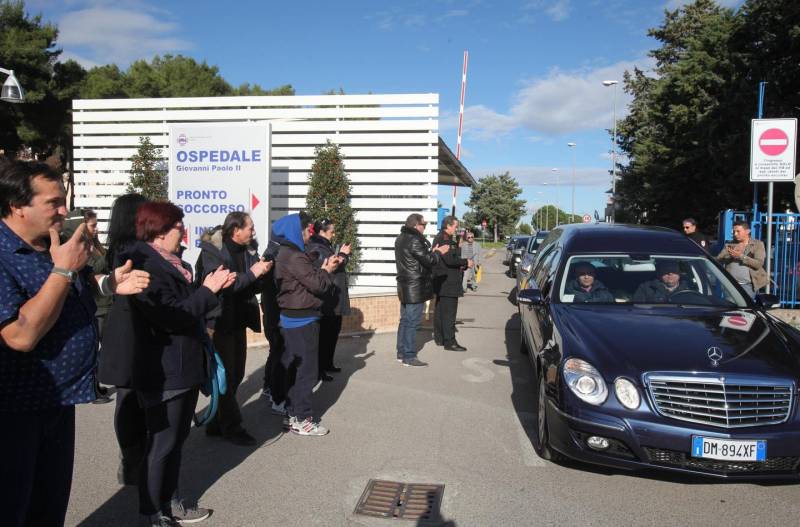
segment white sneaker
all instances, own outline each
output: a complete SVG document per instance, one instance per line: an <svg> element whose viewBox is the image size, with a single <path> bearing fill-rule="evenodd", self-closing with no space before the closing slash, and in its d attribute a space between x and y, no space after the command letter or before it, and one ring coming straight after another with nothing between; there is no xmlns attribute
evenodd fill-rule
<svg viewBox="0 0 800 527"><path fill-rule="evenodd" d="M271 406L272 413L276 415L285 416L287 415L287 411L285 407L285 401L281 402L283 403L277 404L274 402L272 402L272 408Z"/></svg>
<svg viewBox="0 0 800 527"><path fill-rule="evenodd" d="M300 421L295 417L290 417L290 429L293 433L304 436L323 436L329 433L329 430L323 426L313 422L311 418Z"/></svg>

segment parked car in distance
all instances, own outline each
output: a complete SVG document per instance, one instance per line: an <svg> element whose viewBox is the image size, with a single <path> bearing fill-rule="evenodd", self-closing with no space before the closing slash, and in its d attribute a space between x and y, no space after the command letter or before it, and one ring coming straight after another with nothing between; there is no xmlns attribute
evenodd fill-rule
<svg viewBox="0 0 800 527"><path fill-rule="evenodd" d="M509 273L511 277L516 277L516 269L522 258L523 254L530 238L531 237L525 236L516 238L510 252L509 261Z"/></svg>
<svg viewBox="0 0 800 527"><path fill-rule="evenodd" d="M538 249L549 233L550 231L540 230L528 240L525 252L523 252L522 258L517 268L516 276L517 278L517 290L525 288L535 259L538 253Z"/></svg>
<svg viewBox="0 0 800 527"><path fill-rule="evenodd" d="M779 301L774 295L760 294L753 301L738 284L708 253L680 233L664 228L604 224L563 226L553 230L541 246L526 288L518 292L522 349L532 362L537 430L532 444L539 455L547 460L565 456L590 463L626 469L656 469L724 478L773 479L798 479L800 460L800 415L796 401L800 384L800 332L767 313Z"/></svg>

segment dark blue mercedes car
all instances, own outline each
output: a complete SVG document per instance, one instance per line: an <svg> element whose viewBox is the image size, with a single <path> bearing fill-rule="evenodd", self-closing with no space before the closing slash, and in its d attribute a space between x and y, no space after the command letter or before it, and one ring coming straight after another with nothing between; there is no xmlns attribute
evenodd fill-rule
<svg viewBox="0 0 800 527"><path fill-rule="evenodd" d="M667 229L620 225L574 225L554 229L540 247L526 288L518 292L523 353L528 353L535 370L537 432L533 445L540 456L550 460L563 455L590 463L629 469L653 468L722 477L773 478L797 478L800 459L800 419L796 401L800 379L800 333L767 313L777 302L777 297L762 294L751 300L731 276L705 251L681 234Z"/></svg>

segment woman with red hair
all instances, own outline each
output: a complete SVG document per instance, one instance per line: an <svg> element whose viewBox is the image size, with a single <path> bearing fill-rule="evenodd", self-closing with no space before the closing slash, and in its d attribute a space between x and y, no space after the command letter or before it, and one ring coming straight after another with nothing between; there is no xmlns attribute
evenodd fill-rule
<svg viewBox="0 0 800 527"><path fill-rule="evenodd" d="M141 406L144 410L147 432L146 456L142 463L138 482L140 514L145 515L148 526L171 527L179 525L178 521L197 522L209 517L211 510L185 506L178 494L178 485L182 445L188 436L200 386L207 378L204 350L204 316L219 304L218 292L234 283L235 274L221 268L208 275L200 286L193 284L190 265L179 258L184 231L182 210L170 202L147 202L139 206L136 215L136 243L129 249L127 257L133 260L135 268L149 271L151 275L150 287L131 299L133 327L145 329L130 337L135 341L132 381Z"/></svg>

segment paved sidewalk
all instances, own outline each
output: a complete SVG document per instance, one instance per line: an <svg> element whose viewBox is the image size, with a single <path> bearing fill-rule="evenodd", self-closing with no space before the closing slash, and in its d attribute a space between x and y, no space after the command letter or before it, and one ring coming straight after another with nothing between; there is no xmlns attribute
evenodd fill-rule
<svg viewBox="0 0 800 527"><path fill-rule="evenodd" d="M323 384L314 398L315 410L332 432L323 438L302 437L281 433L280 417L272 416L265 402L258 397L266 354L261 348L249 351L247 376L240 390L245 424L260 443L257 448L243 448L206 437L202 430L193 429L185 449L182 479L184 495L198 497L202 505L215 509L213 516L200 525L211 527L288 526L415 526L414 522L372 519L352 513L369 478L445 485L441 524L449 527L531 525L795 525L800 512L794 485L723 484L713 480L683 478L666 475L634 475L573 464L559 465L542 461L533 451L529 434L533 434L531 373L527 357L519 355L518 312L510 300L515 281L506 276L498 256L487 260L479 292L468 294L459 305L458 341L469 349L466 353L448 352L433 345L429 328L419 331L420 358L431 365L426 368L406 368L395 362L395 333L342 339L337 352L337 362L345 370L333 382ZM136 489L120 487L116 482L117 450L112 427L113 405L84 405L78 408L75 476L67 525L127 527L137 525Z"/></svg>

